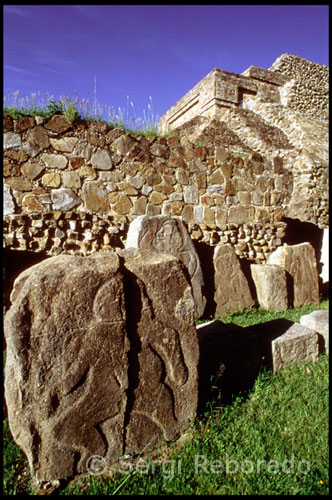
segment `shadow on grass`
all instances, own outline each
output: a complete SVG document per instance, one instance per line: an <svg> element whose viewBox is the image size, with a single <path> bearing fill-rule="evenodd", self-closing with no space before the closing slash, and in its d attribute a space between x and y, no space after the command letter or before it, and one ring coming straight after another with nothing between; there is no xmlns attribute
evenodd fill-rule
<svg viewBox="0 0 332 500"><path fill-rule="evenodd" d="M294 323L288 319L276 319L248 327L241 327L232 323L225 323L217 320L207 324L201 325L197 328L200 348L199 375L199 390L198 415L202 414L208 402L215 398L217 393L219 403L224 405L229 404L240 394L245 397L253 386L258 374L263 368L272 369L272 341L284 334Z"/></svg>

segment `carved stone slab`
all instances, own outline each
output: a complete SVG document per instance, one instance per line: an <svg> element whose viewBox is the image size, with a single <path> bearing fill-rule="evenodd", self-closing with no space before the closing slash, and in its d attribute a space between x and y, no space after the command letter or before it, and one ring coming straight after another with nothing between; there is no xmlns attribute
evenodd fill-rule
<svg viewBox="0 0 332 500"><path fill-rule="evenodd" d="M214 299L216 303L216 308L215 317L220 318L228 312L234 310L252 307L254 305L254 301L251 295L248 283L241 269L240 263L234 249L231 244L221 244L215 247L213 260L215 271L215 290Z"/></svg>
<svg viewBox="0 0 332 500"><path fill-rule="evenodd" d="M34 267L30 275L26 272L20 286L15 287L16 299L5 317L5 330L7 349L5 372L5 393L8 410L9 425L14 439L27 456L31 470L36 479L49 480L71 476L78 472L86 472L86 461L92 455L104 456L112 463L122 454L124 417L125 413L128 363L127 354L129 347L125 327L126 320L123 282L118 255L111 253L102 253L87 258L65 255L51 258Z"/></svg>
<svg viewBox="0 0 332 500"><path fill-rule="evenodd" d="M194 322L194 303L190 283L185 273L185 269L174 256L150 251L141 251L131 248L119 253L125 259L127 300L128 304L128 333L130 337L131 347L129 354L130 369L129 374L129 389L128 394L130 419L126 428L125 443L125 450L128 454L149 452L160 439L170 441L179 437L196 415L198 396L198 340Z"/></svg>
<svg viewBox="0 0 332 500"><path fill-rule="evenodd" d="M294 307L301 307L310 304L319 304L319 292L318 275L314 248L308 243L302 243L297 245L285 245L280 247L271 254L266 262L269 264L275 264L284 268L289 274L293 280L294 302Z"/></svg>
<svg viewBox="0 0 332 500"><path fill-rule="evenodd" d="M203 293L204 281L199 258L185 225L180 218L161 215L155 216L144 215L138 217L130 224L126 242L126 248L133 248L148 249L166 253L176 256L185 265L190 277L195 303L195 315L197 318L202 316L206 305L206 299Z"/></svg>
<svg viewBox="0 0 332 500"><path fill-rule="evenodd" d="M252 264L250 266L252 277L254 281L256 289L258 301L261 307L271 311L283 311L287 309L288 305L288 301L286 277L286 272L282 267L275 265Z"/></svg>
<svg viewBox="0 0 332 500"><path fill-rule="evenodd" d="M87 462L95 455L102 457L106 466L116 463L124 452L136 455L151 451L160 439L170 441L180 436L196 416L198 396L198 342L194 321L195 306L190 283L185 266L173 255L129 249L118 253L104 252L87 257L64 255L47 259L25 271L17 278L11 295L12 305L5 317L5 330L7 353L5 372L5 393L10 428L14 439L27 456L33 476L38 480L51 480L64 478L87 472Z"/></svg>

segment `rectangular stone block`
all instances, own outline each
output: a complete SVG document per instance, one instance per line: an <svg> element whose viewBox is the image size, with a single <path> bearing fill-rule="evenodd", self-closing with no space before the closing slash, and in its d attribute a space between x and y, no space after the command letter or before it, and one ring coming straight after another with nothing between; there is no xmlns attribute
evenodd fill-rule
<svg viewBox="0 0 332 500"><path fill-rule="evenodd" d="M294 323L284 334L272 341L272 353L273 371L276 372L285 366L292 365L296 363L315 362L318 360L319 348L318 336L316 332L304 326L297 323Z"/></svg>
<svg viewBox="0 0 332 500"><path fill-rule="evenodd" d="M305 326L313 330L319 334L323 339L322 351L329 352L329 311L325 310L317 310L309 314L302 316L300 320L300 324Z"/></svg>
<svg viewBox="0 0 332 500"><path fill-rule="evenodd" d="M269 311L283 311L287 309L288 305L287 287L286 276L286 271L280 266L275 265L251 264L250 268L252 277L254 281L256 289L258 302L259 302L260 306Z"/></svg>

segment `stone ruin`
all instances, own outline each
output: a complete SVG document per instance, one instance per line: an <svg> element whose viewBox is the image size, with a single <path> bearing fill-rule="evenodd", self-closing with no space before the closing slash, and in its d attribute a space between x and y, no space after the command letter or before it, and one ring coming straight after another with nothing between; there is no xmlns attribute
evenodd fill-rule
<svg viewBox="0 0 332 500"><path fill-rule="evenodd" d="M5 316L6 361L5 370L5 392L10 430L16 443L24 450L34 477L39 482L56 480L86 473L90 459L98 456L109 468L117 463L123 455L150 455L162 441L175 441L186 430L206 402L211 389L211 376L217 376L224 401L253 380L263 365L276 371L287 365L299 362L316 362L321 351L328 350L328 310L304 316L299 324L281 320L246 328L215 321L195 327L194 321L202 304L203 280L195 281L199 259L181 220L162 217L143 217L138 222L134 221L127 241L136 246L115 252L102 252L86 257L63 255L51 257L27 269L16 278L11 295L12 304ZM284 259L277 255L279 264L254 265L256 284L260 281L266 303L280 306L286 289L286 267L293 274L292 293L301 304L314 302L318 279L312 247L307 244L284 248ZM246 308L254 304L247 282L231 245L225 244L215 248L217 314L233 309L241 302ZM306 279L310 287L302 291L302 284Z"/></svg>
<svg viewBox="0 0 332 500"><path fill-rule="evenodd" d="M172 137L133 137L100 123L68 123L63 116L14 119L4 116L4 170L5 328L6 348L5 391L10 429L15 440L25 452L35 479L52 480L86 472L87 459L98 454L111 466L122 454L150 454L161 440L173 441L184 432L208 399L211 376L219 375L220 388L225 400L253 379L263 365L275 371L292 362L316 361L320 353L328 350L328 311L319 311L302 317L299 325L282 319L244 329L218 320L230 311L250 307L257 303L268 310L282 311L291 306L318 304L322 285L327 283L328 194L327 190L328 170L328 68L287 54L279 57L269 70L252 66L240 75L215 69L161 118L162 130L174 129ZM213 321L195 328L194 319L211 317Z"/></svg>

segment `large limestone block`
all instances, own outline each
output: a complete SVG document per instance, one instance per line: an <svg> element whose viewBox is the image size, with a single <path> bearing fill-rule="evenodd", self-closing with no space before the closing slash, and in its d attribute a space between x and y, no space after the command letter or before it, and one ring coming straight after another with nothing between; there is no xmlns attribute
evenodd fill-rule
<svg viewBox="0 0 332 500"><path fill-rule="evenodd" d="M292 279L293 283L293 307L301 307L310 304L319 304L319 292L318 275L314 248L308 243L302 243L297 245L284 245L273 252L268 258L267 263L281 266L288 272Z"/></svg>
<svg viewBox="0 0 332 500"><path fill-rule="evenodd" d="M198 341L194 321L194 303L191 287L183 264L174 256L151 251L140 251L132 248L119 252L125 260L126 278L126 298L128 306L128 317L127 326L131 344L129 355L130 368L129 372L128 409L128 424L126 428L125 445L126 453L132 454L149 452L160 440L170 441L179 437L196 416L198 396Z"/></svg>
<svg viewBox="0 0 332 500"><path fill-rule="evenodd" d="M257 297L260 306L269 311L283 311L287 309L288 305L287 287L286 276L286 272L282 267L275 265L251 264L250 268L252 277L256 287Z"/></svg>
<svg viewBox="0 0 332 500"><path fill-rule="evenodd" d="M322 347L322 351L325 350L328 354L329 350L329 311L325 310L318 310L306 315L305 315L300 318L300 324L305 326L313 330L322 336L324 340L324 344Z"/></svg>
<svg viewBox="0 0 332 500"><path fill-rule="evenodd" d="M231 244L221 244L215 247L213 258L215 273L215 291L214 298L216 305L215 317L222 317L228 312L234 310L253 307L254 303L247 280L242 272L239 260Z"/></svg>
<svg viewBox="0 0 332 500"><path fill-rule="evenodd" d="M122 452L126 399L128 363L127 354L129 347L125 327L126 321L123 278L120 268L120 259L115 253L102 253L88 257L62 255L48 259L28 270L17 280L11 298L14 302L5 317L5 331L7 350L5 373L5 394L8 410L9 425L14 439L26 454L33 474L38 480L50 480L62 478L86 471L86 461L92 455L102 455L110 464L118 459Z"/></svg>
<svg viewBox="0 0 332 500"><path fill-rule="evenodd" d="M204 280L199 258L185 225L180 218L163 215L153 216L143 215L138 217L130 224L126 242L126 248L137 248L154 250L174 255L185 265L190 277L195 303L195 315L197 318L203 315L206 304L206 299L203 294Z"/></svg>
<svg viewBox="0 0 332 500"><path fill-rule="evenodd" d="M272 355L273 371L276 372L283 367L297 363L314 362L318 361L319 349L318 334L305 326L295 323L287 330L287 331L277 338L272 341Z"/></svg>

